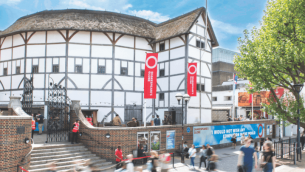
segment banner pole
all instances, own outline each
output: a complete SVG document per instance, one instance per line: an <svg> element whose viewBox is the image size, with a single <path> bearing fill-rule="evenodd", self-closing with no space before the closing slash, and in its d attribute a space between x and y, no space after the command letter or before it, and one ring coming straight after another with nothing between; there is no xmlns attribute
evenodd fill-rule
<svg viewBox="0 0 305 172"><path fill-rule="evenodd" d="M252 96L252 121L253 119L253 101L254 103L253 97L253 93Z"/></svg>
<svg viewBox="0 0 305 172"><path fill-rule="evenodd" d="M233 103L232 118L233 122L234 121L235 113L235 81L234 72L233 74L233 93L232 97Z"/></svg>
<svg viewBox="0 0 305 172"><path fill-rule="evenodd" d="M145 98L144 105L144 127L146 127L146 100Z"/></svg>

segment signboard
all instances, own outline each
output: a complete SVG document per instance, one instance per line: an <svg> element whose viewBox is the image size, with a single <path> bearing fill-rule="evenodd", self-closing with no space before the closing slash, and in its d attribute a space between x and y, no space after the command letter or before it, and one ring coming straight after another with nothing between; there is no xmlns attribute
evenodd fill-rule
<svg viewBox="0 0 305 172"><path fill-rule="evenodd" d="M190 133L190 129L191 131L190 127L187 127L187 133Z"/></svg>
<svg viewBox="0 0 305 172"><path fill-rule="evenodd" d="M169 130L167 131L166 132L166 149L175 149L175 130Z"/></svg>
<svg viewBox="0 0 305 172"><path fill-rule="evenodd" d="M161 132L159 131L151 131L150 134L150 149L152 150L159 151L161 146Z"/></svg>
<svg viewBox="0 0 305 172"><path fill-rule="evenodd" d="M272 135L272 125L267 125L266 135L267 134L268 135Z"/></svg>
<svg viewBox="0 0 305 172"><path fill-rule="evenodd" d="M145 65L144 84L144 99L156 99L156 95L157 77L157 71L158 53L147 53L146 58Z"/></svg>
<svg viewBox="0 0 305 172"><path fill-rule="evenodd" d="M193 127L193 143L195 146L197 148L207 144L214 145L216 145L226 143L231 143L231 139L234 133L237 137L237 141L240 141L242 134L244 134L246 138L250 133L250 135L253 139L258 138L264 137L264 128L265 128L264 124L246 124L242 125L229 125L207 126L201 126Z"/></svg>
<svg viewBox="0 0 305 172"><path fill-rule="evenodd" d="M197 63L189 63L188 66L187 83L187 88L189 96L196 96L197 84Z"/></svg>

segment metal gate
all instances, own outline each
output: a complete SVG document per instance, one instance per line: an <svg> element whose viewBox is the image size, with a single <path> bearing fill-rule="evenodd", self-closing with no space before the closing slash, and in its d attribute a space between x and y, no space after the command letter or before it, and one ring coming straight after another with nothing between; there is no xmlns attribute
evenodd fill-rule
<svg viewBox="0 0 305 172"><path fill-rule="evenodd" d="M30 79L29 79L25 77L24 78L24 85L22 99L22 109L29 115L33 114L32 113L33 97L33 76L31 73Z"/></svg>
<svg viewBox="0 0 305 172"><path fill-rule="evenodd" d="M127 105L126 104L125 109L124 120L126 125L128 123L126 122L132 121L130 120L134 117L138 119L136 120L138 120L140 125L141 125L143 121L142 118L142 106L140 105Z"/></svg>
<svg viewBox="0 0 305 172"><path fill-rule="evenodd" d="M54 142L69 141L70 123L70 101L68 97L67 96L67 92L66 88L61 86L61 85L54 84L53 78L49 77L52 81L53 82L49 82L48 91L48 111L47 132L47 138L46 142Z"/></svg>

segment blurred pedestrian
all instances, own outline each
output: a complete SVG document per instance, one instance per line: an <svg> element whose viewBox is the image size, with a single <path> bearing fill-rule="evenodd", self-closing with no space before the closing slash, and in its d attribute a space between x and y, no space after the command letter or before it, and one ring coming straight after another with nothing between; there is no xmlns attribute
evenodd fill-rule
<svg viewBox="0 0 305 172"><path fill-rule="evenodd" d="M255 152L254 148L250 146L251 144L251 139L247 138L245 140L245 145L240 148L240 153L238 158L239 158L238 162L238 166L242 166L241 162L242 156L243 158L243 167L245 171L246 172L252 172L253 166L253 158L254 156L255 164L254 163L256 169L257 167L257 154Z"/></svg>
<svg viewBox="0 0 305 172"><path fill-rule="evenodd" d="M271 172L275 171L276 164L275 160L274 151L273 153L272 143L269 142L264 144L265 150L263 153L263 155L261 161L261 168L262 168L264 172Z"/></svg>
<svg viewBox="0 0 305 172"><path fill-rule="evenodd" d="M116 169L117 169L121 168L121 164L119 163L123 160L123 156L121 146L119 145L115 151L116 163L117 164Z"/></svg>
<svg viewBox="0 0 305 172"><path fill-rule="evenodd" d="M36 116L38 121L39 135L43 134L42 133L42 129L43 125L44 117L41 113L40 115L40 111L38 111L38 115Z"/></svg>
<svg viewBox="0 0 305 172"><path fill-rule="evenodd" d="M202 147L200 150L200 157L199 170L201 167L202 162L204 162L205 166L206 169L206 148L203 144Z"/></svg>
<svg viewBox="0 0 305 172"><path fill-rule="evenodd" d="M121 124L121 120L118 114L117 113L115 118L113 118L113 125L116 126L120 126Z"/></svg>
<svg viewBox="0 0 305 172"><path fill-rule="evenodd" d="M210 159L213 154L215 154L214 150L208 143L206 146L207 149L206 152L208 163L206 164L208 164L206 169L209 169L210 167Z"/></svg>
<svg viewBox="0 0 305 172"><path fill-rule="evenodd" d="M143 145L140 145L140 147L138 151L138 157L145 157L146 155L146 151L145 153ZM146 163L147 162L147 158L143 158L143 163Z"/></svg>
<svg viewBox="0 0 305 172"><path fill-rule="evenodd" d="M128 158L127 164L127 168L126 168L128 172L134 172L134 165L132 161L133 161L133 156L134 155L131 154L127 155L127 160Z"/></svg>
<svg viewBox="0 0 305 172"><path fill-rule="evenodd" d="M126 167L127 169L126 164L123 160L123 162L121 162L121 168L120 168L116 170L114 171L116 172L127 172L127 171Z"/></svg>
<svg viewBox="0 0 305 172"><path fill-rule="evenodd" d="M244 145L245 141L245 134L242 134L241 141L241 145Z"/></svg>
<svg viewBox="0 0 305 172"><path fill-rule="evenodd" d="M255 142L254 145L254 149L257 155L257 159L259 159L259 152L260 150L259 149L258 142Z"/></svg>
<svg viewBox="0 0 305 172"><path fill-rule="evenodd" d="M154 122L155 126L160 126L160 120L159 115L155 115L158 117L154 119Z"/></svg>
<svg viewBox="0 0 305 172"><path fill-rule="evenodd" d="M302 150L304 149L305 139L305 135L303 131L301 138L300 139Z"/></svg>
<svg viewBox="0 0 305 172"><path fill-rule="evenodd" d="M233 137L231 138L232 144L232 149L235 149L236 147L236 134L233 134Z"/></svg>
<svg viewBox="0 0 305 172"><path fill-rule="evenodd" d="M56 162L52 162L47 165L48 167L48 168L47 172L57 172Z"/></svg>
<svg viewBox="0 0 305 172"><path fill-rule="evenodd" d="M34 131L36 128L36 122L34 118L34 114L32 114L32 138L33 140Z"/></svg>
<svg viewBox="0 0 305 172"><path fill-rule="evenodd" d="M78 138L79 128L79 124L80 120L77 119L75 123L73 124L72 129L72 135L71 144L78 143Z"/></svg>
<svg viewBox="0 0 305 172"><path fill-rule="evenodd" d="M86 119L93 127L92 119L89 115L86 117Z"/></svg>
<svg viewBox="0 0 305 172"><path fill-rule="evenodd" d="M191 162L190 167L190 169L192 164L193 168L194 169L195 169L194 165L194 161L196 156L196 150L194 144L192 144L192 145L188 152L189 153Z"/></svg>
<svg viewBox="0 0 305 172"><path fill-rule="evenodd" d="M161 155L160 154L159 158L161 162L161 172L167 172L170 167L169 166L171 158L170 154L168 153L166 153Z"/></svg>
<svg viewBox="0 0 305 172"><path fill-rule="evenodd" d="M209 170L216 171L217 166L216 165L217 159L218 161L218 156L215 154L211 155L211 158L209 160L209 169L206 170Z"/></svg>
<svg viewBox="0 0 305 172"><path fill-rule="evenodd" d="M157 172L158 162L158 153L155 151L151 151L150 154L151 152L151 157L148 159L151 161L152 169L151 167L151 172Z"/></svg>

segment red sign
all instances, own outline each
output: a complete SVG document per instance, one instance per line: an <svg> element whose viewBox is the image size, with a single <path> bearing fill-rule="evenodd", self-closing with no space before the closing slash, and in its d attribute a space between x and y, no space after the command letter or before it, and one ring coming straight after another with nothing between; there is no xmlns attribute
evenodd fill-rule
<svg viewBox="0 0 305 172"><path fill-rule="evenodd" d="M156 99L156 95L157 77L157 67L158 57L158 53L147 53L146 56L145 66L144 85L144 99Z"/></svg>
<svg viewBox="0 0 305 172"><path fill-rule="evenodd" d="M197 84L197 63L189 63L188 66L188 70L187 83L187 87L189 96L196 96Z"/></svg>
<svg viewBox="0 0 305 172"><path fill-rule="evenodd" d="M284 88L283 88L280 87L276 88L275 92L277 97L280 99L283 95L284 93Z"/></svg>

